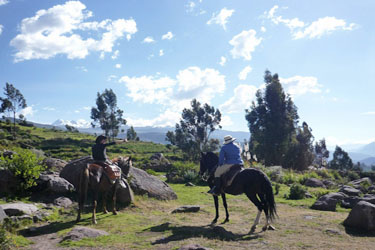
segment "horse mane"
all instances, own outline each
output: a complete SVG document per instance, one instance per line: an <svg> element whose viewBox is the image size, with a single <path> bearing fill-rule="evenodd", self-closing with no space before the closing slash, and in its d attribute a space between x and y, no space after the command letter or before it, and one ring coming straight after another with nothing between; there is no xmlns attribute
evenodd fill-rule
<svg viewBox="0 0 375 250"><path fill-rule="evenodd" d="M219 159L219 158L216 153L211 152L207 152L204 157L205 157L205 163L207 164L205 164L208 170L210 171L214 168L217 167Z"/></svg>

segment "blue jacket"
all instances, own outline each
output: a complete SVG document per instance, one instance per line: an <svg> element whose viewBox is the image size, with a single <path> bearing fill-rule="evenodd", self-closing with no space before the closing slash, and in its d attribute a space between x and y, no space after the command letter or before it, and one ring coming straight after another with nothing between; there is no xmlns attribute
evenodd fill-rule
<svg viewBox="0 0 375 250"><path fill-rule="evenodd" d="M219 166L223 165L224 164L243 164L243 162L241 158L241 152L240 147L232 142L231 143L225 144L222 146L220 151L219 158Z"/></svg>

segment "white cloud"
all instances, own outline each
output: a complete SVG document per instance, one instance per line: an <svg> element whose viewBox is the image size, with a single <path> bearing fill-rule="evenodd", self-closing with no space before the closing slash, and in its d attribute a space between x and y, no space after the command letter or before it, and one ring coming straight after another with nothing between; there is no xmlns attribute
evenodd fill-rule
<svg viewBox="0 0 375 250"><path fill-rule="evenodd" d="M266 31L266 29L263 25L261 28L261 32L265 33Z"/></svg>
<svg viewBox="0 0 375 250"><path fill-rule="evenodd" d="M4 26L0 24L0 34L1 36Z"/></svg>
<svg viewBox="0 0 375 250"><path fill-rule="evenodd" d="M32 117L35 112L36 112L33 108L32 106L29 106L23 109L19 112L18 111L17 116L21 114L25 116L23 117L29 118L27 117Z"/></svg>
<svg viewBox="0 0 375 250"><path fill-rule="evenodd" d="M375 115L375 111L371 111L367 112L361 113L361 115L371 115L369 116L374 115Z"/></svg>
<svg viewBox="0 0 375 250"><path fill-rule="evenodd" d="M162 77L159 73L154 76L149 76L133 77L125 76L121 77L120 82L124 83L129 92L127 94L133 101L151 104L161 104L164 110L157 118L148 120L140 119L133 120L130 124L146 124L149 126L173 126L179 119L181 115L181 111L185 108L190 107L190 101L195 98L202 103L209 103L216 95L224 92L225 86L225 76L220 74L217 70L208 68L204 69L197 67L190 67L179 71L175 78L171 78L167 76Z"/></svg>
<svg viewBox="0 0 375 250"><path fill-rule="evenodd" d="M83 66L76 66L75 68L78 70L85 72L88 72L87 68Z"/></svg>
<svg viewBox="0 0 375 250"><path fill-rule="evenodd" d="M163 56L164 55L164 51L163 50L159 50L159 56Z"/></svg>
<svg viewBox="0 0 375 250"><path fill-rule="evenodd" d="M133 19L126 20L122 19L113 20L107 19L100 22L85 22L83 21L93 16L92 12L86 10L86 6L79 1L69 1L62 5L57 5L47 10L43 9L36 12L35 16L23 19L20 26L20 34L11 40L10 45L16 48L15 62L33 59L46 59L51 58L59 54L66 54L68 59L80 59L84 58L92 51L96 51L101 52L101 57L103 57L105 52L111 52L115 42L126 35L129 38L133 34L137 32L136 23ZM84 39L79 35L86 31L94 31L98 33L101 38L98 41L91 37Z"/></svg>
<svg viewBox="0 0 375 250"><path fill-rule="evenodd" d="M233 49L229 52L231 52L233 58L238 58L242 57L246 60L250 61L252 57L251 54L255 51L255 47L259 45L261 43L262 39L263 38L257 38L256 35L256 31L252 29L251 29L247 31L243 31L239 34L233 37L229 42L229 44L233 46Z"/></svg>
<svg viewBox="0 0 375 250"><path fill-rule="evenodd" d="M271 20L274 24L278 25L279 23L283 24L289 28L293 38L294 39L310 38L311 39L316 38L320 38L324 35L329 34L337 30L353 30L357 25L353 23L347 24L345 20L341 19L337 19L336 17L328 17L320 18L316 21L313 22L309 25L302 21L297 18L290 19L284 18L280 16L275 15L276 11L279 7L276 5L271 8L271 10L265 13L265 17Z"/></svg>
<svg viewBox="0 0 375 250"><path fill-rule="evenodd" d="M113 60L118 58L120 51L118 50L116 50L111 57Z"/></svg>
<svg viewBox="0 0 375 250"><path fill-rule="evenodd" d="M227 60L226 57L221 56L219 64L222 66L224 66L225 65Z"/></svg>
<svg viewBox="0 0 375 250"><path fill-rule="evenodd" d="M52 107L44 107L43 110L50 111L55 111L56 109Z"/></svg>
<svg viewBox="0 0 375 250"><path fill-rule="evenodd" d="M241 84L243 85L238 85L234 90L234 96L230 98L230 99L220 106L220 110L221 110L228 113L233 113L244 112L245 109L250 107L250 106L252 102L255 98L256 91L258 90L255 86L251 85L245 85Z"/></svg>
<svg viewBox="0 0 375 250"><path fill-rule="evenodd" d="M246 66L239 74L238 76L240 80L246 80L247 76L252 70L253 69L249 66Z"/></svg>
<svg viewBox="0 0 375 250"><path fill-rule="evenodd" d="M220 125L224 126L222 127L232 126L234 124L230 117L228 116L222 116L221 119Z"/></svg>
<svg viewBox="0 0 375 250"><path fill-rule="evenodd" d="M306 76L308 77L300 76L292 76L294 77L286 78L280 78L280 82L282 83L285 89L285 91L294 97L303 95L309 93L321 93L323 85L322 85L318 83L318 79L316 77Z"/></svg>
<svg viewBox="0 0 375 250"><path fill-rule="evenodd" d="M116 63L115 68L119 69L123 66L121 64L117 64Z"/></svg>
<svg viewBox="0 0 375 250"><path fill-rule="evenodd" d="M126 116L127 124L132 124L130 125L140 127L149 126L154 126L159 127L157 126L163 127L167 126L174 127L181 117L181 109L179 112L168 109L162 113L157 117L153 119L143 119L127 117Z"/></svg>
<svg viewBox="0 0 375 250"><path fill-rule="evenodd" d="M170 40L174 37L173 33L169 31L170 32L165 33L167 34L162 35L162 40L166 40L164 39Z"/></svg>
<svg viewBox="0 0 375 250"><path fill-rule="evenodd" d="M207 24L210 25L214 23L222 26L225 31L226 29L226 25L228 21L228 20L232 15L234 12L234 10L229 10L225 8L224 8L218 13L214 13L209 21L207 21Z"/></svg>
<svg viewBox="0 0 375 250"><path fill-rule="evenodd" d="M10 0L0 0L0 6L4 5L10 2L8 1Z"/></svg>
<svg viewBox="0 0 375 250"><path fill-rule="evenodd" d="M153 43L156 41L150 36L146 37L143 41L143 43Z"/></svg>
<svg viewBox="0 0 375 250"><path fill-rule="evenodd" d="M68 125L71 126L78 128L87 128L91 127L91 123L87 121L84 119L78 119L77 121L71 120L67 120L60 119L56 121L51 125L60 126Z"/></svg>
<svg viewBox="0 0 375 250"><path fill-rule="evenodd" d="M347 24L345 20L341 19L338 19L334 17L323 17L325 18L320 18L307 27L302 31L295 32L293 35L294 39L309 38L311 39L316 38L320 38L324 35L332 33L333 31L340 30L345 30L350 31L354 29L356 25L354 23L348 24Z"/></svg>
<svg viewBox="0 0 375 250"><path fill-rule="evenodd" d="M107 81L111 81L116 79L119 78L115 75L110 75L109 77L108 75Z"/></svg>

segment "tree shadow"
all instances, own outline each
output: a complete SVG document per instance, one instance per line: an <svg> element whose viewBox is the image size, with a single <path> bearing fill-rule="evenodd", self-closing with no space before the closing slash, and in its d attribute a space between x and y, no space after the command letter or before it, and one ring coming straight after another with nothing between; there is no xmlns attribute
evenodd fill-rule
<svg viewBox="0 0 375 250"><path fill-rule="evenodd" d="M171 231L173 235L163 238L159 239L152 243L152 245L161 244L166 244L172 241L179 241L191 238L202 237L209 239L216 239L224 241L237 241L252 240L256 239L260 237L259 233L249 234L235 234L226 230L226 229L220 226L214 226L210 225L204 226L174 226L169 223L165 223L160 225L148 228L142 231L160 232Z"/></svg>

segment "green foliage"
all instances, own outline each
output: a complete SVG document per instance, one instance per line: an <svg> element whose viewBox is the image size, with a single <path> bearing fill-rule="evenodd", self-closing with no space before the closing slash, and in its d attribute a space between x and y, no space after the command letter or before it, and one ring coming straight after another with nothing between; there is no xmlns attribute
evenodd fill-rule
<svg viewBox="0 0 375 250"><path fill-rule="evenodd" d="M347 171L346 175L350 181L356 180L360 178L360 176L357 172L353 171Z"/></svg>
<svg viewBox="0 0 375 250"><path fill-rule="evenodd" d="M322 188L315 188L315 190L309 192L312 194L312 195L318 199L322 196L327 194L331 192L330 191L326 189Z"/></svg>
<svg viewBox="0 0 375 250"><path fill-rule="evenodd" d="M208 150L215 151L217 148L219 143L215 140L209 140L211 133L218 128L220 128L221 114L219 110L207 104L202 105L195 98L191 102L191 109L184 109L182 112L182 117L179 124L176 124L175 128L175 132L169 130L166 135L166 140L180 149L185 153L186 158L195 161L199 160L201 150Z"/></svg>
<svg viewBox="0 0 375 250"><path fill-rule="evenodd" d="M104 131L106 136L110 136L111 138L115 138L118 134L120 125L126 124L126 120L122 118L123 111L117 107L117 98L115 94L112 89L106 89L101 95L98 91L96 103L97 107L93 107L91 110L91 119L93 119L92 125L94 128L97 124Z"/></svg>
<svg viewBox="0 0 375 250"><path fill-rule="evenodd" d="M192 162L174 162L169 170L167 174L167 182L174 183L183 183L192 182L196 184L200 183L200 179L198 174L199 170L199 166L196 165Z"/></svg>
<svg viewBox="0 0 375 250"><path fill-rule="evenodd" d="M280 185L281 184L277 183L275 185L275 195L278 195L280 190Z"/></svg>
<svg viewBox="0 0 375 250"><path fill-rule="evenodd" d="M71 126L67 124L66 123L65 128L68 130L66 131L78 133L79 132L78 129L73 126Z"/></svg>
<svg viewBox="0 0 375 250"><path fill-rule="evenodd" d="M139 137L137 137L137 134L132 125L127 131L127 140L139 141Z"/></svg>
<svg viewBox="0 0 375 250"><path fill-rule="evenodd" d="M338 146L337 145L333 154L333 158L329 164L329 168L333 169L342 170L349 170L353 169L354 166L352 161L347 152L346 152L340 147Z"/></svg>
<svg viewBox="0 0 375 250"><path fill-rule="evenodd" d="M290 187L289 196L288 194L288 199L297 200L306 198L305 197L305 196L307 189L303 186L297 183L295 183Z"/></svg>
<svg viewBox="0 0 375 250"><path fill-rule="evenodd" d="M326 167L328 158L329 158L329 152L327 149L325 140L324 138L318 142L316 142L314 149L315 156L314 161L314 165L318 167Z"/></svg>
<svg viewBox="0 0 375 250"><path fill-rule="evenodd" d="M20 184L18 188L17 192L21 194L25 191L31 187L36 185L36 178L38 180L40 173L46 168L40 164L42 158L37 158L37 156L29 150L18 148L20 149L15 149L16 154L13 154L12 158L1 156L0 159L0 168L8 169L16 176L20 179Z"/></svg>
<svg viewBox="0 0 375 250"><path fill-rule="evenodd" d="M3 250L9 250L14 248L15 247L8 234L6 230L2 227L0 227L0 249Z"/></svg>
<svg viewBox="0 0 375 250"><path fill-rule="evenodd" d="M293 184L299 182L298 179L299 179L297 174L295 172L288 170L290 171L287 171L283 174L282 179L282 183L285 184Z"/></svg>
<svg viewBox="0 0 375 250"><path fill-rule="evenodd" d="M310 171L312 172L307 172L303 174L298 177L298 182L303 185L306 181L308 179L313 178L320 179L320 176L314 171Z"/></svg>

